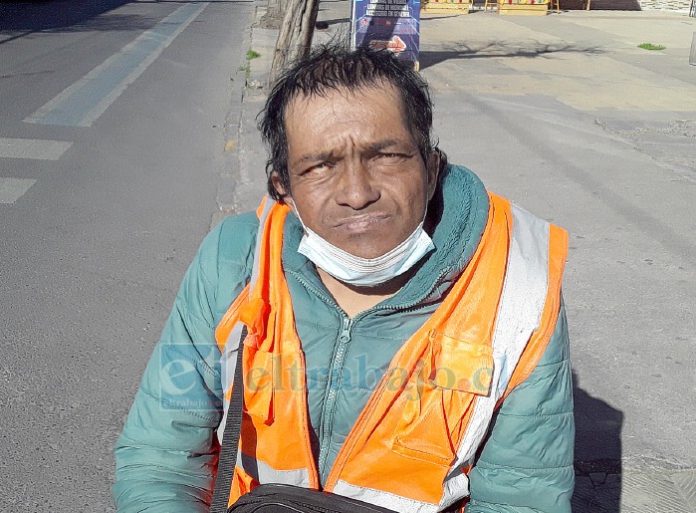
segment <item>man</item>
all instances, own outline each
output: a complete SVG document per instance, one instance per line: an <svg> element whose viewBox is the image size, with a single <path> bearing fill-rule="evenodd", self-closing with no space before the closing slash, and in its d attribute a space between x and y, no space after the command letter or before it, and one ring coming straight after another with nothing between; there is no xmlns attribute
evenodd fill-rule
<svg viewBox="0 0 696 513"><path fill-rule="evenodd" d="M114 492L119 512L204 512L209 505L224 419L243 323L249 330L243 346L245 414L230 502L264 482L281 482L330 491L406 513L434 512L466 504L467 513L569 512L574 479L572 393L567 331L560 290L567 240L565 233L488 192L468 169L449 165L431 138L432 112L426 84L386 53L323 49L285 74L270 93L260 126L269 149L269 195L256 212L227 218L206 238L186 275L157 349L150 361L116 450L117 474Z"/></svg>

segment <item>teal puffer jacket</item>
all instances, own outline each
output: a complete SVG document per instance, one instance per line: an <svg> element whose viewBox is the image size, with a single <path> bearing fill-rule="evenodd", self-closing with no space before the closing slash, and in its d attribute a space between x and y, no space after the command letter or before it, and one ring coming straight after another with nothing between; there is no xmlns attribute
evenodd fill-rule
<svg viewBox="0 0 696 513"><path fill-rule="evenodd" d="M211 475L218 454L214 436L221 417L220 355L214 340L214 327L248 281L258 224L254 213L229 217L207 236L185 277L160 340L150 360L115 452L117 468L114 494L119 512L205 512L210 501ZM306 357L309 410L320 477L325 479L346 436L399 346L432 314L475 251L484 228L488 210L488 195L478 178L464 167L450 167L442 178L441 195L442 216L432 236L436 249L426 259L411 281L397 295L350 319L334 302L310 262L296 251L302 234L301 224L291 215L286 222L283 263L294 307L297 327ZM470 478L471 499L466 513L500 512L513 513L569 513L573 482L573 441L572 389L565 316L563 310L548 348L533 374L510 394L499 411Z"/></svg>

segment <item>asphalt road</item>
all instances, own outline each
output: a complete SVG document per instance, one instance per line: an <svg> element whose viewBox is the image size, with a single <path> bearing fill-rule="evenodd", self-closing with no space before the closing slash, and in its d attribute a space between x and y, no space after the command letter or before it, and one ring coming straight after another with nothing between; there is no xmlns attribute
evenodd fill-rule
<svg viewBox="0 0 696 513"><path fill-rule="evenodd" d="M253 2L219 0L208 2L184 1L60 0L34 3L2 2L0 10L0 511L113 511L110 488L113 474L112 446L120 430L143 369L171 305L178 283L211 221L223 160L224 126L235 122L232 106L247 43Z"/></svg>

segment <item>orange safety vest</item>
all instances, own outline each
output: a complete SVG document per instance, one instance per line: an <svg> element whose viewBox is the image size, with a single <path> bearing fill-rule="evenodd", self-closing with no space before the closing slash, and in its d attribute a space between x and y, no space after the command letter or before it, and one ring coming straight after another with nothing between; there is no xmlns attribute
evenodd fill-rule
<svg viewBox="0 0 696 513"><path fill-rule="evenodd" d="M553 333L559 311L562 274L567 252L567 232L539 219L495 195L491 195L488 221L479 245L467 267L432 316L401 347L358 418L337 457L322 489L406 513L436 513L468 496L468 475L496 408L512 389L528 377L541 357ZM244 409L239 450L229 504L261 483L283 483L315 489L321 488L310 440L304 354L296 330L292 304L281 261L284 223L290 208L266 198L257 211L260 221L251 281L226 312L215 332L221 355L225 413L217 436L222 437L243 322L249 334L243 342Z"/></svg>

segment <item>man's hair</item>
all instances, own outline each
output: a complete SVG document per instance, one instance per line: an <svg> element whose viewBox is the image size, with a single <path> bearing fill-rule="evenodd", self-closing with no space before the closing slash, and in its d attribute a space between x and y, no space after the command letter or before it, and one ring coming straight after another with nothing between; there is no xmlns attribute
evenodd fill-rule
<svg viewBox="0 0 696 513"><path fill-rule="evenodd" d="M276 200L282 199L272 184L272 173L276 172L285 191L290 191L288 164L288 148L285 117L289 103L297 97L324 96L327 92L342 89L354 91L364 87L378 86L384 83L391 84L400 94L403 114L425 163L433 151L439 152L441 170L446 164L446 156L437 147L437 141L432 140L432 105L427 84L411 66L400 61L389 51L376 51L363 48L351 51L339 47L323 46L313 51L308 57L297 62L279 78L272 89L260 114L259 128L269 152L266 168L269 195Z"/></svg>

